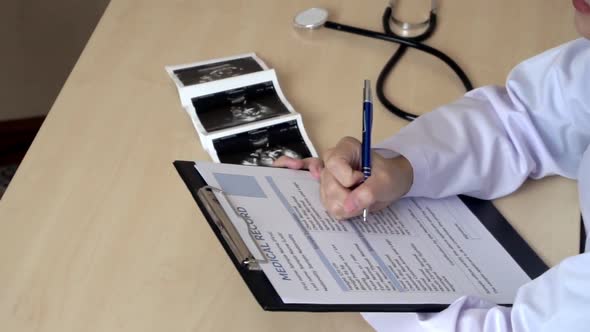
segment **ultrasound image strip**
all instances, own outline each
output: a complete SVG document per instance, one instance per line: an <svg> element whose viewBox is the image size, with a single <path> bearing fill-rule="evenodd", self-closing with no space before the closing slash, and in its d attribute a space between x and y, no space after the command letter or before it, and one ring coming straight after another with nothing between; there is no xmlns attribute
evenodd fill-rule
<svg viewBox="0 0 590 332"><path fill-rule="evenodd" d="M201 65L177 69L173 71L173 72L183 84L185 86L210 82L218 80L242 75L264 70L264 69L252 56Z"/></svg>
<svg viewBox="0 0 590 332"><path fill-rule="evenodd" d="M271 166L274 161L283 155L295 158L306 158L312 156L310 150L302 136L297 120L290 121L263 128L242 133L217 139L213 143L219 159L223 163L262 166Z"/></svg>
<svg viewBox="0 0 590 332"><path fill-rule="evenodd" d="M279 97L272 81L269 81L248 86L197 97L193 98L192 101L196 114L204 129L208 132L234 127L290 113Z"/></svg>

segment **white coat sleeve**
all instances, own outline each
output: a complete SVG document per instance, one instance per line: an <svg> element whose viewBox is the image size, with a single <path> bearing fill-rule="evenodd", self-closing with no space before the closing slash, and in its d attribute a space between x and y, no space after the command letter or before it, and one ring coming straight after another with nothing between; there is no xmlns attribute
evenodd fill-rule
<svg viewBox="0 0 590 332"><path fill-rule="evenodd" d="M465 194L488 199L508 194L518 188L528 177L537 178L554 174L578 179L580 162L590 143L590 41L581 38L521 63L510 74L505 87L484 87L466 94L464 98L421 117L378 146L403 154L414 167L414 182L408 196L441 197L459 194ZM511 308L502 307L474 297L461 297L441 313L417 314L368 313L363 316L378 331L584 331L590 327L590 253L568 258L539 277L520 288Z"/></svg>
<svg viewBox="0 0 590 332"><path fill-rule="evenodd" d="M522 63L511 72L505 87L488 86L471 91L455 102L424 115L378 146L395 151L405 156L414 167L414 182L408 196L420 196L436 198L460 194L489 199L505 195L515 190L529 177L536 178L556 174L577 179L577 169L583 153L590 142L590 40L580 39L541 54Z"/></svg>

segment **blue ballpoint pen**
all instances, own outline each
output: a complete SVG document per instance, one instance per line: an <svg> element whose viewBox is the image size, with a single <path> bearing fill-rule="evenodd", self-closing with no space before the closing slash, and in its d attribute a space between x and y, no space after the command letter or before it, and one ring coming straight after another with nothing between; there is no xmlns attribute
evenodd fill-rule
<svg viewBox="0 0 590 332"><path fill-rule="evenodd" d="M372 116L372 102L370 81L365 79L364 83L363 96L363 121L361 161L361 168L364 175L364 181L371 175L371 138ZM366 223L368 211L366 207L363 211L363 222L364 220Z"/></svg>

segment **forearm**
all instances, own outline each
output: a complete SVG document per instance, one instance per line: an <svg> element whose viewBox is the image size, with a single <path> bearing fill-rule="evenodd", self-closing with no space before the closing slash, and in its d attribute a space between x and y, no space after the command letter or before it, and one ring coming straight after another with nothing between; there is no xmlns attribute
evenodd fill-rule
<svg viewBox="0 0 590 332"><path fill-rule="evenodd" d="M536 178L556 174L577 179L579 162L590 141L590 94L586 91L590 74L590 41L578 40L523 62L511 72L505 87L488 86L473 91L457 101L426 114L404 128L398 134L378 145L404 155L411 162L414 172L414 183L408 195L415 196L440 197L458 194L467 194L482 198L493 198L513 192L528 177Z"/></svg>
<svg viewBox="0 0 590 332"><path fill-rule="evenodd" d="M482 198L490 198L508 194L517 188L527 177L535 167L536 162L513 142L514 138L507 135L503 124L487 99L469 96L461 99L452 104L447 105L423 116L403 129L395 136L383 142L379 146L398 152L410 161L414 174L414 181L409 196L423 196L435 198L459 194L466 194ZM501 93L497 87L486 87L480 93Z"/></svg>

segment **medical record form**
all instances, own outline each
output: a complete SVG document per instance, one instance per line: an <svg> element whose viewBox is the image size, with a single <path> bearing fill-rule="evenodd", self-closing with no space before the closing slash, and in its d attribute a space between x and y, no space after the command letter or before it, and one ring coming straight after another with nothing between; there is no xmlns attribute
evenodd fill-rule
<svg viewBox="0 0 590 332"><path fill-rule="evenodd" d="M306 171L201 162L196 162L195 167L207 184L220 189L216 196L224 210L236 212L227 214L244 241L284 303L359 304L407 304L450 303L462 295L474 295L501 304L512 303L518 288L531 279L458 197L435 200L420 198L405 198L380 211L371 213L366 223L361 218L339 221L330 217L320 202L319 183Z"/></svg>

